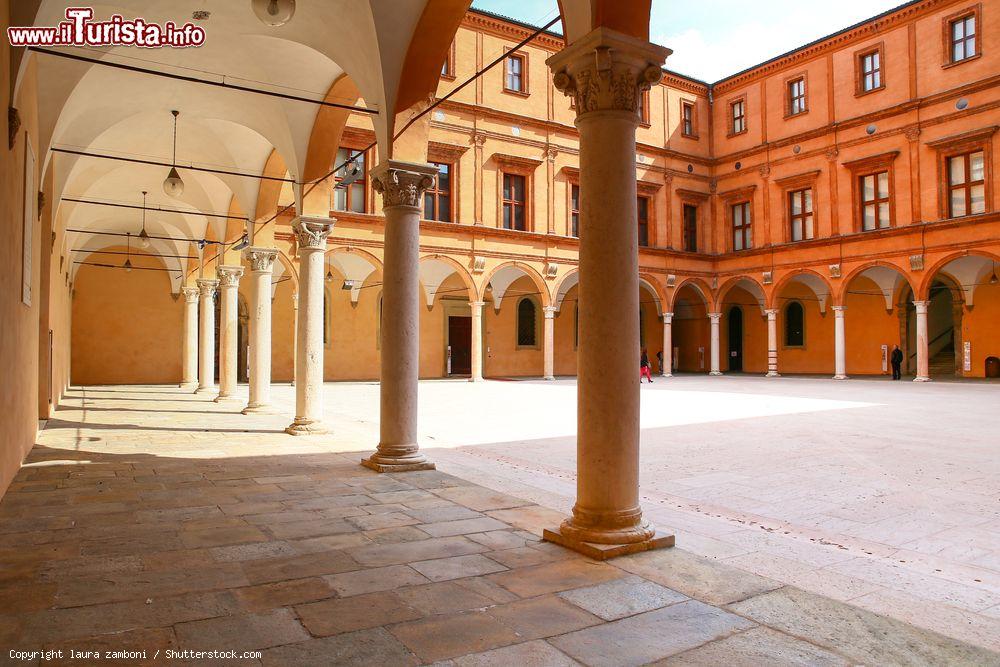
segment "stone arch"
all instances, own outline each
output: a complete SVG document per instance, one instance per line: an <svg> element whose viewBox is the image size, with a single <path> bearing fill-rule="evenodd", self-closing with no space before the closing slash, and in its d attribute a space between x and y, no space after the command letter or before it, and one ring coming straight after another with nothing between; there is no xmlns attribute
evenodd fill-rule
<svg viewBox="0 0 1000 667"><path fill-rule="evenodd" d="M554 292L553 305L558 313L561 311L562 305L565 298L575 285L579 285L579 269L575 268L563 276L557 284Z"/></svg>
<svg viewBox="0 0 1000 667"><path fill-rule="evenodd" d="M499 312L504 295L509 287L520 277L527 276L534 284L538 291L538 296L543 308L549 305L551 300L547 286L540 273L530 265L523 262L507 262L496 267L489 273L483 283L484 287L483 294L492 285L492 296L495 310Z"/></svg>
<svg viewBox="0 0 1000 667"><path fill-rule="evenodd" d="M453 274L457 274L467 289L470 301L480 301L480 293L467 269L451 257L436 254L425 256L420 259L420 280L426 300L427 307L431 308L441 285Z"/></svg>
<svg viewBox="0 0 1000 667"><path fill-rule="evenodd" d="M948 255L934 263L926 272L916 291L918 299L928 299L932 284L939 275L946 275L952 280L966 307L971 308L974 304L975 288L996 271L1000 261L1000 257L989 252L980 250L967 250Z"/></svg>
<svg viewBox="0 0 1000 667"><path fill-rule="evenodd" d="M656 309L657 316L662 317L664 310L664 305L667 301L666 295L662 291L659 282L653 276L646 274L640 274L639 279L640 293L644 289L652 296ZM640 297L640 304L642 300Z"/></svg>
<svg viewBox="0 0 1000 667"><path fill-rule="evenodd" d="M827 306L834 292L833 288L827 279L820 274L809 269L797 269L781 277L771 290L770 295L769 307L775 309L782 309L781 294L790 284L797 282L802 284L809 288L817 298L820 312L825 314Z"/></svg>
<svg viewBox="0 0 1000 667"><path fill-rule="evenodd" d="M350 294L352 305L356 307L365 282L374 272L382 270L383 264L376 256L364 250L348 246L328 249L324 255L324 264L334 267L347 281L351 281Z"/></svg>
<svg viewBox="0 0 1000 667"><path fill-rule="evenodd" d="M684 279L674 288L672 296L670 300L670 312L674 312L678 296L683 288L687 286L691 287L701 298L707 310L711 311L715 304L712 295L712 289L700 278L690 277Z"/></svg>
<svg viewBox="0 0 1000 667"><path fill-rule="evenodd" d="M762 317L767 306L767 298L763 286L753 278L746 276L734 276L722 284L717 291L716 304L721 309L729 293L733 288L740 287L750 294L756 300Z"/></svg>
<svg viewBox="0 0 1000 667"><path fill-rule="evenodd" d="M908 277L905 269L893 263L881 261L872 261L855 268L843 279L841 290L836 299L837 305L844 305L852 282L860 276L864 275L875 282L885 300L887 311L892 311L895 304L899 302L908 289L913 293L913 287Z"/></svg>

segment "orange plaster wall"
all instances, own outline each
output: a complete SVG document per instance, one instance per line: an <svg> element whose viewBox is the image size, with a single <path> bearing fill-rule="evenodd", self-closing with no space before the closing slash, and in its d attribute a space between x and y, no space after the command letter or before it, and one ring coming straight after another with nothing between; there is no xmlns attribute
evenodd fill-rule
<svg viewBox="0 0 1000 667"><path fill-rule="evenodd" d="M724 371L730 368L731 359L729 355L729 320L731 309L735 306L741 307L743 318L743 343L742 347L743 373L765 373L767 369L767 320L762 315L758 302L750 293L740 287L733 287L726 295L724 303L720 310L723 314L720 324L720 367Z"/></svg>
<svg viewBox="0 0 1000 667"><path fill-rule="evenodd" d="M173 298L166 272L142 270L138 267L164 267L158 259L133 257L132 262L136 268L131 272L92 266L81 266L76 276L72 310L72 382L81 385L137 383L144 384L171 384L180 382L183 326L183 300ZM111 262L123 261L119 256L91 255L94 261ZM106 249L125 251L124 246Z"/></svg>
<svg viewBox="0 0 1000 667"><path fill-rule="evenodd" d="M834 314L827 301L825 313L821 312L817 298L813 291L808 287L799 283L792 283L785 287L776 303L779 310L777 318L778 348L778 371L783 374L806 373L826 374L833 375L835 362L834 327ZM805 315L804 326L805 344L801 347L790 347L786 345L786 310L791 301L797 301L803 306ZM847 324L847 349L848 359L847 364L849 374L851 370L850 320Z"/></svg>
<svg viewBox="0 0 1000 667"><path fill-rule="evenodd" d="M893 345L901 344L898 312L895 308L890 312L886 311L884 298L879 294L871 294L878 291L877 284L863 276L852 281L845 301L846 367L848 375L883 375L881 363L881 345L888 345L891 352ZM830 333L832 341L833 322L830 321ZM833 361L831 343L831 369ZM832 318L833 312L828 314Z"/></svg>
<svg viewBox="0 0 1000 667"><path fill-rule="evenodd" d="M965 310L962 320L962 340L971 342L971 370L963 374L967 377L985 377L985 360L991 356L1000 358L1000 284L991 285L987 283L977 287L974 294L973 308ZM955 350L961 361L963 350Z"/></svg>
<svg viewBox="0 0 1000 667"><path fill-rule="evenodd" d="M536 307L536 346L529 348L518 348L517 343L516 310L521 298L539 290L528 277L521 277L509 286L502 300L500 313L496 312L490 300L484 308L484 318L486 326L486 334L484 344L487 348L484 369L485 376L541 376L543 372L543 313L540 301L537 296L527 296L535 300Z"/></svg>
<svg viewBox="0 0 1000 667"><path fill-rule="evenodd" d="M554 364L554 375L576 375L578 366L577 355L577 339L575 330L577 319L576 315L578 294L578 286L574 286L566 293L559 312L555 315L554 330L555 341Z"/></svg>
<svg viewBox="0 0 1000 667"><path fill-rule="evenodd" d="M324 350L324 377L327 381L338 380L364 380L377 378L379 374L378 324L378 303L381 290L381 272L375 271L367 278L362 288L356 305L351 302L351 291L340 289L345 278L334 268L330 268L334 280L325 283L325 289L330 305L326 323L328 335Z"/></svg>
<svg viewBox="0 0 1000 667"><path fill-rule="evenodd" d="M294 374L294 311L292 296L294 289L292 280L286 280L278 283L272 303L272 381L279 382L290 382Z"/></svg>
<svg viewBox="0 0 1000 667"><path fill-rule="evenodd" d="M690 288L683 288L676 298L673 308L674 314L672 321L672 345L678 352L675 362L679 371L686 372L708 372L710 365L710 324L706 307ZM699 348L703 348L703 355L699 353Z"/></svg>

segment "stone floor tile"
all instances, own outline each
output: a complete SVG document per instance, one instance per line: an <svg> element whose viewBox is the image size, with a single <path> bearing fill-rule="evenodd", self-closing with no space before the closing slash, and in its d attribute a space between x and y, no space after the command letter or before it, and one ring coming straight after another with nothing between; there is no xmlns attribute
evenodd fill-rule
<svg viewBox="0 0 1000 667"><path fill-rule="evenodd" d="M371 542L379 544L389 544L405 542L410 542L428 539L428 535L414 526L400 526L400 527L377 529L376 530L364 531L363 535Z"/></svg>
<svg viewBox="0 0 1000 667"><path fill-rule="evenodd" d="M113 575L107 574L97 578L67 580L60 583L55 599L55 607L75 607L80 605L166 597L189 593L245 586L249 583L240 565L232 563L223 563L191 569L146 571Z"/></svg>
<svg viewBox="0 0 1000 667"><path fill-rule="evenodd" d="M177 649L178 645L173 628L163 628L131 630L124 632L76 639L71 642L57 642L44 646L48 650L62 649L65 658L44 661L45 666L60 667L78 666L82 664L127 664L129 667L162 664L164 657L163 651L167 649ZM142 656L128 659L104 660L103 656L109 651L120 651L132 653ZM78 653L97 652L102 658L91 661L78 658L71 658L68 652L69 648ZM157 657L157 649L161 653Z"/></svg>
<svg viewBox="0 0 1000 667"><path fill-rule="evenodd" d="M511 602L520 599L516 595L507 590L485 577L472 577L454 580L454 584L482 595L488 598L495 603L502 603Z"/></svg>
<svg viewBox="0 0 1000 667"><path fill-rule="evenodd" d="M846 604L789 587L750 598L730 606L732 610L756 621L838 652L862 664L993 665L1000 664L1000 654L992 652Z"/></svg>
<svg viewBox="0 0 1000 667"><path fill-rule="evenodd" d="M550 643L580 662L597 667L607 666L620 667L645 664L701 645L708 642L751 627L753 623L743 618L694 600L690 600L620 620L595 626L550 639Z"/></svg>
<svg viewBox="0 0 1000 667"><path fill-rule="evenodd" d="M216 562L208 548L194 548L190 549L143 554L141 558L143 569L148 571L195 568L209 566Z"/></svg>
<svg viewBox="0 0 1000 667"><path fill-rule="evenodd" d="M379 591L391 590L402 587L427 583L428 579L407 565L395 565L386 567L365 569L331 575L324 578L329 587L342 597L350 596Z"/></svg>
<svg viewBox="0 0 1000 667"><path fill-rule="evenodd" d="M394 626L388 629L424 662L431 662L446 659L516 643L519 639L516 633L493 617L482 611L474 611L454 615L434 616L424 619Z"/></svg>
<svg viewBox="0 0 1000 667"><path fill-rule="evenodd" d="M524 506L530 504L525 500L477 486L461 486L448 488L436 489L435 494L446 499L476 511L499 510Z"/></svg>
<svg viewBox="0 0 1000 667"><path fill-rule="evenodd" d="M410 490L392 491L377 493L372 493L369 495L379 503L395 503L404 504L415 501L424 500L435 497L434 494L424 490L416 489L408 489Z"/></svg>
<svg viewBox="0 0 1000 667"><path fill-rule="evenodd" d="M736 667L756 667L765 665L779 667L845 667L851 663L842 657L803 641L768 628L757 627L729 637L711 642L653 664L665 667L714 667L721 665Z"/></svg>
<svg viewBox="0 0 1000 667"><path fill-rule="evenodd" d="M8 615L21 614L48 609L54 605L57 588L57 583L32 583L30 584L0 585L0 614Z"/></svg>
<svg viewBox="0 0 1000 667"><path fill-rule="evenodd" d="M672 548L621 557L614 561L616 566L696 599L713 604L726 604L781 587L780 583L733 567L724 563L692 554L681 549Z"/></svg>
<svg viewBox="0 0 1000 667"><path fill-rule="evenodd" d="M282 541L262 542L215 547L208 550L211 558L218 562L240 562L268 558L275 558L294 555L299 552L290 543Z"/></svg>
<svg viewBox="0 0 1000 667"><path fill-rule="evenodd" d="M258 612L283 607L287 607L320 600L338 595L321 576L309 578L297 579L240 588L232 590L242 608L251 612Z"/></svg>
<svg viewBox="0 0 1000 667"><path fill-rule="evenodd" d="M404 505L399 503L385 503L387 504L367 505L361 507L363 508L367 514L381 514L399 512L406 512L410 509Z"/></svg>
<svg viewBox="0 0 1000 667"><path fill-rule="evenodd" d="M448 505L441 507L419 508L414 507L415 503L411 502L406 503L407 509L403 511L419 520L422 523L434 523L466 519L480 518L485 516L481 512L477 512L466 507L432 496L436 500L446 503Z"/></svg>
<svg viewBox="0 0 1000 667"><path fill-rule="evenodd" d="M519 548L527 545L528 541L516 531L500 529L488 532L468 534L467 537L476 542L493 549L501 550Z"/></svg>
<svg viewBox="0 0 1000 667"><path fill-rule="evenodd" d="M466 519L425 524L418 526L421 530L434 537L440 537L501 530L507 529L508 525L489 517Z"/></svg>
<svg viewBox="0 0 1000 667"><path fill-rule="evenodd" d="M289 540L345 533L356 532L357 528L341 519L309 519L311 520L270 525L267 529L278 539L285 539Z"/></svg>
<svg viewBox="0 0 1000 667"><path fill-rule="evenodd" d="M334 665L345 667L403 667L419 664L418 659L410 652L393 636L382 627L368 630L362 630L284 646L267 650L263 655L263 665L270 667L327 667Z"/></svg>
<svg viewBox="0 0 1000 667"><path fill-rule="evenodd" d="M417 561L486 552L487 548L461 536L453 537L435 538L418 541L395 544L382 544L351 549L347 551L357 562L366 567L400 564Z"/></svg>
<svg viewBox="0 0 1000 667"><path fill-rule="evenodd" d="M443 581L467 577L489 574L506 570L506 567L482 555L474 554L410 563L411 567L432 581Z"/></svg>
<svg viewBox="0 0 1000 667"><path fill-rule="evenodd" d="M389 512L360 516L348 517L346 521L363 531L412 525L420 522L409 515L399 512Z"/></svg>
<svg viewBox="0 0 1000 667"><path fill-rule="evenodd" d="M550 529L559 526L566 517L564 513L548 508L534 505L488 511L488 515L498 520L541 537L544 529Z"/></svg>
<svg viewBox="0 0 1000 667"><path fill-rule="evenodd" d="M561 560L576 558L577 556L567 550L561 552L542 550L529 545L521 547L488 552L491 558L511 568L526 567ZM471 539L475 539L474 536L467 536Z"/></svg>
<svg viewBox="0 0 1000 667"><path fill-rule="evenodd" d="M303 554L334 550L341 550L371 544L371 540L362 533L343 533L340 534L288 541L289 546L297 553Z"/></svg>
<svg viewBox="0 0 1000 667"><path fill-rule="evenodd" d="M536 640L508 646L484 652L463 656L451 661L455 667L510 667L515 665L519 667L573 667L580 664L544 641Z"/></svg>
<svg viewBox="0 0 1000 667"><path fill-rule="evenodd" d="M175 630L179 646L184 649L201 650L232 650L241 651L259 649L307 640L309 636L290 609L282 608L258 614L247 614L193 621L177 624Z"/></svg>
<svg viewBox="0 0 1000 667"><path fill-rule="evenodd" d="M258 584L314 576L339 573L359 569L357 563L343 551L326 551L282 558L253 560L241 563L249 583Z"/></svg>
<svg viewBox="0 0 1000 667"><path fill-rule="evenodd" d="M636 614L649 611L689 599L687 596L636 576L631 576L590 587L576 589L559 593L560 597L593 614L607 621L611 621Z"/></svg>
<svg viewBox="0 0 1000 667"><path fill-rule="evenodd" d="M452 581L445 581L431 584L402 588L395 592L405 603L426 615L443 614L448 614L476 609L480 609L497 604L494 600L473 590Z"/></svg>
<svg viewBox="0 0 1000 667"><path fill-rule="evenodd" d="M514 630L522 639L537 639L555 636L599 624L602 620L554 595L540 597L522 600L489 608L486 612Z"/></svg>
<svg viewBox="0 0 1000 667"><path fill-rule="evenodd" d="M487 578L521 597L530 597L593 585L626 576L625 572L608 564L582 559L561 561L494 574Z"/></svg>
<svg viewBox="0 0 1000 667"><path fill-rule="evenodd" d="M421 618L422 613L407 605L391 591L382 591L373 593L343 598L332 599L296 606L295 610L304 625L313 636L325 636L408 621Z"/></svg>

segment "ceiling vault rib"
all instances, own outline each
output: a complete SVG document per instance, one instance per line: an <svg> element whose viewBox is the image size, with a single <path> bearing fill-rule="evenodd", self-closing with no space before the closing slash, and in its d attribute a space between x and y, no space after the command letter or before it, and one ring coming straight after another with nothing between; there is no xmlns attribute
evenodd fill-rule
<svg viewBox="0 0 1000 667"><path fill-rule="evenodd" d="M223 88L238 91L274 97L359 112L378 116L379 111L372 109L322 100L316 100L305 97L253 88L230 83L200 79L195 77L176 74L120 63L109 62L99 59L74 54L58 52L36 47L27 47L28 51L48 55L139 73Z"/></svg>
<svg viewBox="0 0 1000 667"><path fill-rule="evenodd" d="M112 207L135 209L167 213L172 213L237 220L244 221L248 218L244 216L239 216L178 209L174 209L152 206L147 206L91 200L63 197L60 201L67 202L97 205Z"/></svg>
<svg viewBox="0 0 1000 667"><path fill-rule="evenodd" d="M54 152L94 158L112 160L163 167L170 167L174 166L188 170L263 180L267 180L288 183L297 183L294 179L253 174L180 164L174 165L168 162L101 154L63 148L54 147L50 150Z"/></svg>

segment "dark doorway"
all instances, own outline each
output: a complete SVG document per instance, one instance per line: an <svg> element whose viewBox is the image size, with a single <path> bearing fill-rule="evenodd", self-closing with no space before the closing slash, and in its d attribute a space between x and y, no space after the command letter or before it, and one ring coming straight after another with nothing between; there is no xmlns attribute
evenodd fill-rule
<svg viewBox="0 0 1000 667"><path fill-rule="evenodd" d="M743 368L742 349L743 351L743 319L742 310L737 306L733 306L728 313L728 333L729 371L741 372Z"/></svg>
<svg viewBox="0 0 1000 667"><path fill-rule="evenodd" d="M448 344L451 350L451 362L450 375L471 375L471 352L472 320L471 316L448 316Z"/></svg>

